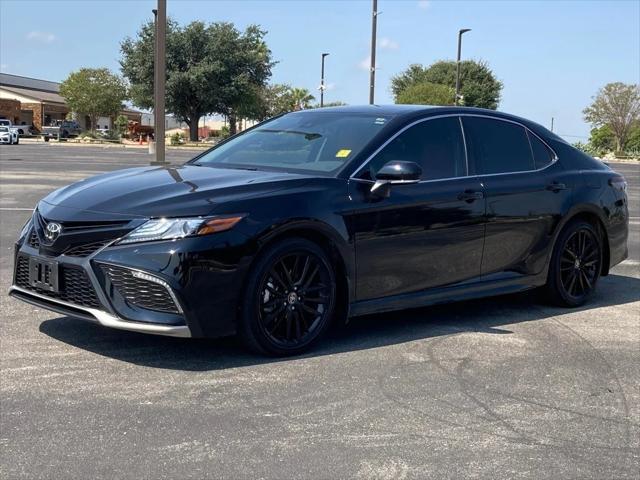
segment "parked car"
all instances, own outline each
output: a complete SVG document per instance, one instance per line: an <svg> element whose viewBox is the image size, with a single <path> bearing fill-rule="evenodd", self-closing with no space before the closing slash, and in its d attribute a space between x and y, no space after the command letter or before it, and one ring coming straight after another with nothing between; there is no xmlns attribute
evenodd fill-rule
<svg viewBox="0 0 640 480"><path fill-rule="evenodd" d="M124 330L187 337L214 337L238 332L250 348L271 355L297 354L311 347L332 324L353 316L508 293L541 287L554 303L567 307L581 306L594 294L599 278L627 257L628 209L625 180L619 173L577 150L539 124L517 117L487 110L460 107L370 106L329 108L296 112L272 119L228 139L181 166L134 168L101 175L57 190L41 200L17 239L12 295L31 304Z"/></svg>
<svg viewBox="0 0 640 480"><path fill-rule="evenodd" d="M19 143L19 136L17 131L13 130L8 127L4 126L0 126L0 144L7 144L11 145Z"/></svg>
<svg viewBox="0 0 640 480"><path fill-rule="evenodd" d="M54 120L51 125L42 127L42 135L51 138L68 138L78 136L82 131L81 127L76 121L62 120Z"/></svg>
<svg viewBox="0 0 640 480"><path fill-rule="evenodd" d="M29 133L28 126L23 126L20 128L12 123L11 120L4 118L0 118L0 127L6 127L10 133L11 131L12 144L19 144L19 136L25 133Z"/></svg>
<svg viewBox="0 0 640 480"><path fill-rule="evenodd" d="M6 126L0 126L0 143L10 144L11 145L15 144L19 144L19 135L16 129Z"/></svg>

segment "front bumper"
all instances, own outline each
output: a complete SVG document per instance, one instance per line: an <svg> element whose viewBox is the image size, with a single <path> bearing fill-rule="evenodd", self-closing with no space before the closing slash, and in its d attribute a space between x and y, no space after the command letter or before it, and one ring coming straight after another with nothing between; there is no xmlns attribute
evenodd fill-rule
<svg viewBox="0 0 640 480"><path fill-rule="evenodd" d="M0 137L0 144L7 144L11 143L10 138L10 137L6 136L8 137Z"/></svg>
<svg viewBox="0 0 640 480"><path fill-rule="evenodd" d="M60 236L52 247L43 243L42 227L36 211L31 232L17 242L15 251L13 285L8 293L15 298L59 313L95 322L105 326L138 332L183 337L219 337L235 333L237 306L248 264L251 260L245 235L236 230L203 237L193 237L175 241L164 241L122 245L115 244L123 232L132 228L132 223L104 233L104 227L96 232L74 230L72 225L62 229L68 233ZM58 288L50 291L31 281L31 258L57 265ZM103 241L105 235L111 240Z"/></svg>
<svg viewBox="0 0 640 480"><path fill-rule="evenodd" d="M136 332L178 337L191 337L191 333L189 327L185 325L181 326L175 326L156 324L148 324L137 322L133 322L122 319L108 312L101 310L73 304L13 285L9 291L9 295L33 305L47 309L59 313L74 317L96 322L107 327Z"/></svg>

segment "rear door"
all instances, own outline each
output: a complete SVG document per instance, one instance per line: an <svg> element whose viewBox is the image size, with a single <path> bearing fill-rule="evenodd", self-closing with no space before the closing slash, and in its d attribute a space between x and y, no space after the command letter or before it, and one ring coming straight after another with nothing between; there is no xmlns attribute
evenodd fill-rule
<svg viewBox="0 0 640 480"><path fill-rule="evenodd" d="M561 217L562 206L570 192L567 186L555 180L562 170L560 165L554 162L554 154L537 136L518 123L497 118L477 116L463 116L463 123L472 171L483 184L486 199L487 217L484 252L482 262L482 276L487 279L537 274L543 270L554 226Z"/></svg>
<svg viewBox="0 0 640 480"><path fill-rule="evenodd" d="M353 204L349 222L355 242L357 273L357 300L366 300L421 291L433 287L452 284L479 277L483 243L485 209L482 188L479 179L468 177L465 148L459 116L423 120L407 129L387 144L358 172L350 183L350 194ZM376 173L383 165L392 160L414 161L422 166L423 176L420 183L393 186L389 198L376 198L370 191Z"/></svg>

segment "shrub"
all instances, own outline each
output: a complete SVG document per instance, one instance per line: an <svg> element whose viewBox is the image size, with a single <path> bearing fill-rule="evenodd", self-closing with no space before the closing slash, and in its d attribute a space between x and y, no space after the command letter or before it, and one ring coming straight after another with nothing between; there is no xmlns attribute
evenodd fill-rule
<svg viewBox="0 0 640 480"><path fill-rule="evenodd" d="M180 144L184 143L184 134L181 132L176 132L170 136L170 144L174 146L180 145Z"/></svg>

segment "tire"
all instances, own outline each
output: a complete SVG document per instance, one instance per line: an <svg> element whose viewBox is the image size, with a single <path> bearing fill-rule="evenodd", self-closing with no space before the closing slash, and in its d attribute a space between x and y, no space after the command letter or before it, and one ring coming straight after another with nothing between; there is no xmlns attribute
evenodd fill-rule
<svg viewBox="0 0 640 480"><path fill-rule="evenodd" d="M19 137L17 137L15 143L17 145L18 145L20 140L19 141Z"/></svg>
<svg viewBox="0 0 640 480"><path fill-rule="evenodd" d="M578 307L587 302L593 296L602 269L603 253L601 234L589 223L581 220L572 221L563 229L558 238L552 255L547 282L545 287L547 296L551 302L559 306L570 307Z"/></svg>
<svg viewBox="0 0 640 480"><path fill-rule="evenodd" d="M249 273L239 314L238 331L245 344L253 351L273 356L286 356L299 354L311 348L326 332L334 317L336 309L336 289L335 272L325 251L314 243L302 238L292 238L280 241L270 246L260 256Z"/></svg>

